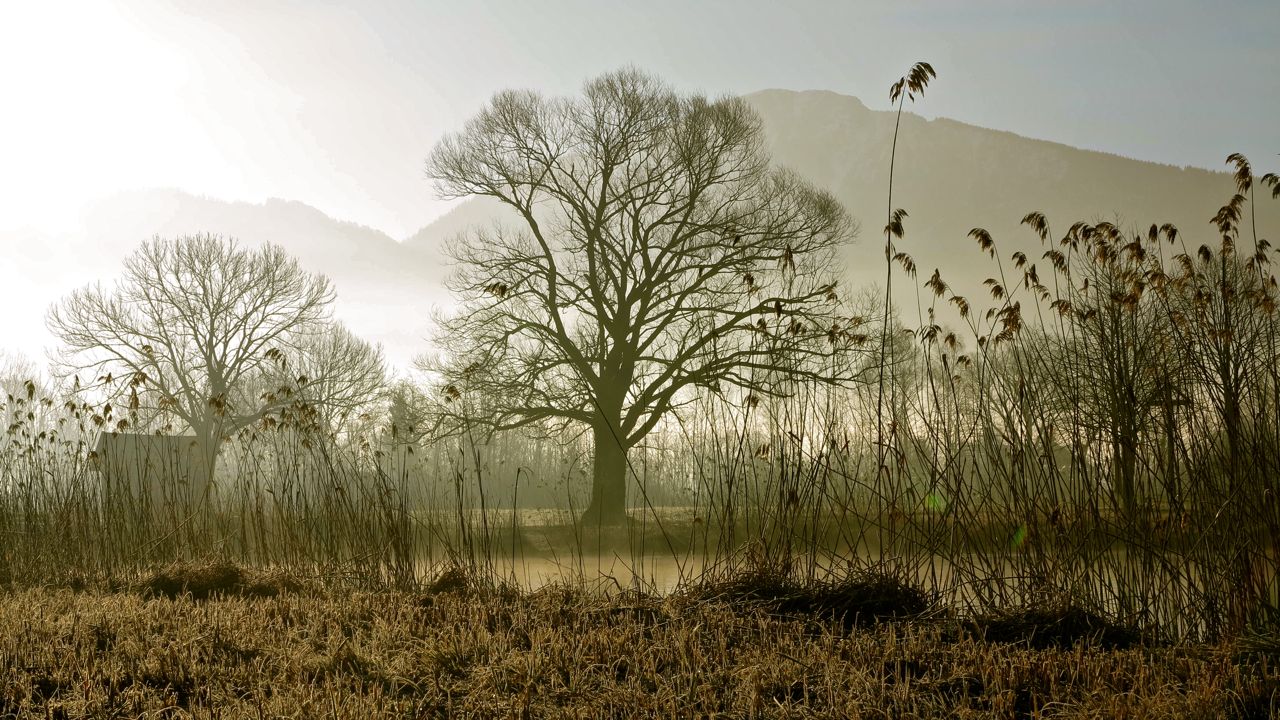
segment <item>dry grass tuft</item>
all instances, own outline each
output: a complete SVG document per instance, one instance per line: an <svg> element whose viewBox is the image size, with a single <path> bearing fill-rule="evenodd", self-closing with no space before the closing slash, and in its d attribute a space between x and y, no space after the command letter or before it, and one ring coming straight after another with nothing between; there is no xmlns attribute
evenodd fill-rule
<svg viewBox="0 0 1280 720"><path fill-rule="evenodd" d="M1280 625L1272 624L1255 626L1249 629L1236 642L1243 658L1255 658L1264 659L1274 665L1280 666Z"/></svg>
<svg viewBox="0 0 1280 720"><path fill-rule="evenodd" d="M424 589L427 594L432 595L442 593L449 593L466 594L488 586L488 581L472 570L460 565L452 565L444 568L430 581L426 585Z"/></svg>
<svg viewBox="0 0 1280 720"><path fill-rule="evenodd" d="M694 596L709 600L751 605L785 616L809 616L842 623L847 629L890 620L916 618L932 609L932 603L923 591L895 576L875 571L852 572L840 578L797 580L788 574L764 568L753 568L722 579L706 581L692 590Z"/></svg>
<svg viewBox="0 0 1280 720"><path fill-rule="evenodd" d="M286 592L301 592L305 587L304 583L286 574L249 570L232 563L214 560L198 562L175 562L150 573L137 584L137 589L145 596L161 596L174 599L188 594L194 600L201 601L226 596L255 597L263 598L276 596Z"/></svg>
<svg viewBox="0 0 1280 720"><path fill-rule="evenodd" d="M1262 679L1230 698L1225 708L1225 716L1231 720L1270 720L1280 715L1280 680L1272 677Z"/></svg>
<svg viewBox="0 0 1280 720"><path fill-rule="evenodd" d="M1008 610L998 614L976 618L970 625L979 636L990 642L1023 644L1036 649L1069 649L1081 643L1107 649L1125 649L1142 644L1147 640L1139 631L1074 604L1060 603L1055 605L1026 607Z"/></svg>

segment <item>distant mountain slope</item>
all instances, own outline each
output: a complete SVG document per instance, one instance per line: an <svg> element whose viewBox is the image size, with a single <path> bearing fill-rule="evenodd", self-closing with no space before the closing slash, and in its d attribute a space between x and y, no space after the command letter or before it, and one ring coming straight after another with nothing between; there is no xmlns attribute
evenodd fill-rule
<svg viewBox="0 0 1280 720"><path fill-rule="evenodd" d="M499 202L491 198L476 197L465 201L438 219L403 241L405 246L435 258L441 263L447 263L445 245L453 238L474 229L486 227L496 220L501 219L507 222L518 219L514 212Z"/></svg>
<svg viewBox="0 0 1280 720"><path fill-rule="evenodd" d="M899 247L914 256L923 280L938 267L949 282L969 286L969 293L996 270L966 234L978 226L991 231L1005 264L1013 250L1023 250L1034 261L1041 256L1039 239L1019 221L1034 209L1046 213L1056 240L1076 221L1110 220L1135 229L1168 222L1178 226L1192 247L1216 239L1208 220L1235 191L1229 174L1145 162L973 126L947 119L928 121L910 113L902 118L895 175L894 206L907 209L906 237ZM894 113L871 111L854 98L826 92L795 92L772 90L747 96L762 116L774 158L834 193L863 224L862 240L848 255L853 278L869 281L882 277L882 230L887 218L887 183ZM1280 203L1259 199L1259 232L1280 230Z"/></svg>
<svg viewBox="0 0 1280 720"><path fill-rule="evenodd" d="M1135 228L1170 222L1178 226L1192 247L1215 239L1208 220L1235 190L1229 174L1140 161L978 127L947 119L928 120L913 114L904 114L899 136L893 206L907 209L906 238L898 245L915 259L922 282L937 268L958 293L980 294L982 280L996 274L996 268L967 235L974 226L989 229L1007 266L1010 253L1022 249L1034 262L1041 257L1040 240L1019 221L1030 210L1044 211L1057 238L1075 221L1112 220ZM830 92L769 90L745 96L764 119L766 138L774 159L834 194L863 225L859 240L846 251L845 262L850 281L859 286L883 286L883 230L887 213L887 181L894 120L893 112L868 110L858 99ZM406 241L417 247L435 247L470 223L484 222L493 203L472 199ZM1280 202L1258 198L1258 229L1264 237L1280 233ZM908 319L915 318L915 289L899 286L894 298Z"/></svg>
<svg viewBox="0 0 1280 720"><path fill-rule="evenodd" d="M378 230L333 219L306 204L273 199L260 204L214 200L171 190L128 192L97 203L83 213L80 230L66 237L47 237L34 246L20 233L0 237L0 247L33 286L24 294L32 300L21 334L31 335L48 305L77 287L93 281L111 282L120 275L121 261L145 239L205 232L235 238L249 247L269 241L282 246L308 270L324 274L333 282L337 294L336 315L361 337L384 345L389 361L406 368L414 355L427 349L432 307L448 300L442 291L442 264L428 252L407 247Z"/></svg>
<svg viewBox="0 0 1280 720"><path fill-rule="evenodd" d="M43 314L49 304L82 284L118 277L121 260L145 238L205 232L235 237L250 245L268 241L280 244L310 270L330 276L338 293L337 314L360 336L384 344L389 359L402 368L428 347L432 310L451 301L442 283L449 271L442 247L450 237L509 215L492 199L470 199L401 243L376 229L336 220L305 204L272 199L261 204L221 201L167 190L124 193L101 202L83 213L78 231L57 236L30 229L0 233L0 289L23 301L0 316L0 347L36 354L51 341L43 330ZM909 211L901 249L914 256L922 282L938 267L956 291L970 296L978 308L982 280L996 274L996 268L966 235L975 226L992 232L1005 263L1015 249L1037 261L1043 251L1036 236L1018 222L1031 209L1045 212L1057 237L1076 221L1117 220L1138 227L1170 221L1179 227L1191 248L1216 239L1208 220L1235 190L1229 174L1138 161L941 119L929 121L909 113L902 118L893 204ZM886 216L887 175L894 117L891 112L869 110L858 99L829 92L769 90L746 96L764 119L766 138L775 160L834 193L863 225L859 240L845 251L844 265L853 286L873 287L883 285L882 232ZM1280 202L1260 198L1257 217L1260 234L1275 240L1280 233ZM915 319L915 287L898 281L894 297L908 323Z"/></svg>

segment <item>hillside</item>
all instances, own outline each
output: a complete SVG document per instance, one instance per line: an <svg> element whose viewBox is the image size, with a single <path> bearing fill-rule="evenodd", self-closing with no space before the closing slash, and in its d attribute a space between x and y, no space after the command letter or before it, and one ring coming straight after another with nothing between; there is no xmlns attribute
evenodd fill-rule
<svg viewBox="0 0 1280 720"><path fill-rule="evenodd" d="M232 236L249 245L270 241L282 245L308 269L329 276L338 291L337 315L361 336L384 345L389 360L403 369L428 346L432 310L450 302L442 282L449 272L442 248L447 239L505 216L502 207L490 199L469 199L401 243L377 229L337 220L303 203L274 199L261 204L215 200L171 190L119 193L83 211L76 230L61 235L25 229L0 233L0 250L8 261L0 270L0 282L29 301L3 321L4 346L35 355L51 342L43 328L43 313L50 303L86 282L110 281L118 275L121 260L144 238L202 232ZM921 282L937 267L954 289L978 302L982 280L998 272L967 234L972 227L984 227L994 235L1003 260L1019 249L1035 261L1043 253L1038 238L1018 222L1030 210L1044 211L1057 237L1076 221L1116 220L1134 229L1168 221L1178 226L1191 247L1215 240L1209 219L1234 190L1229 174L1140 161L978 127L951 120L903 116L898 148L894 206L907 209L906 235L899 248L915 257ZM845 250L843 268L854 287L883 286L882 234L886 213L887 176L894 119L892 112L870 110L857 99L830 92L769 90L746 96L764 120L766 139L775 160L832 192L862 224L859 239ZM1280 203L1263 198L1256 209L1260 235L1275 236L1280 228ZM898 281L894 297L909 324L916 318L916 287Z"/></svg>
<svg viewBox="0 0 1280 720"><path fill-rule="evenodd" d="M1172 222L1194 246L1215 239L1209 220L1235 190L1229 174L1140 161L977 127L947 119L927 120L909 113L903 117L898 146L894 206L907 209L906 237L899 247L914 256L923 280L937 267L949 282L975 287L995 270L966 233L978 226L990 230L1005 261L1018 248L1034 260L1042 254L1039 239L1019 221L1034 209L1047 215L1056 240L1076 221L1109 220L1134 229ZM886 189L894 119L892 113L871 111L854 98L823 92L794 92L770 90L749 97L762 116L775 159L834 193L863 224L862 242L849 253L849 266L854 278L869 281L882 277L881 234L887 211ZM1259 231L1280 229L1280 203L1259 202Z"/></svg>
<svg viewBox="0 0 1280 720"><path fill-rule="evenodd" d="M1027 253L1034 261L1044 252L1037 237L1019 222L1028 211L1039 210L1047 216L1056 239L1076 220L1109 220L1135 229L1170 222L1178 226L1191 246L1215 240L1208 220L1235 190L1229 174L1141 161L1030 138L941 118L930 121L910 113L903 116L897 151L894 206L907 209L906 236L898 247L914 257L922 282L936 269L961 294L980 293L982 280L997 273L993 264L967 235L974 226L989 229L1005 262L1016 249ZM763 118L767 140L774 159L834 194L862 224L860 238L845 251L845 270L855 286L883 286L882 231L886 221L888 171L894 121L893 112L870 110L856 98L823 91L765 90L746 97ZM492 218L492 202L471 199L409 239L407 245L432 249L467 226ZM1258 228L1264 237L1280 229L1280 202L1259 199ZM907 318L915 318L915 290L901 287L894 296Z"/></svg>
<svg viewBox="0 0 1280 720"><path fill-rule="evenodd" d="M308 270L329 276L337 293L336 315L360 336L383 345L389 360L406 369L414 355L425 350L432 308L448 299L442 293L443 265L431 253L408 247L375 229L336 220L307 205L273 198L261 204L215 200L172 190L125 192L86 208L75 231L61 236L41 235L32 231L10 231L0 236L0 248L11 261L12 283L19 283L30 302L15 318L8 347L21 347L34 354L32 347L51 343L42 327L44 309L70 291L89 282L111 283L119 274L122 260L144 239L206 232L235 238L248 247L269 241L281 245Z"/></svg>

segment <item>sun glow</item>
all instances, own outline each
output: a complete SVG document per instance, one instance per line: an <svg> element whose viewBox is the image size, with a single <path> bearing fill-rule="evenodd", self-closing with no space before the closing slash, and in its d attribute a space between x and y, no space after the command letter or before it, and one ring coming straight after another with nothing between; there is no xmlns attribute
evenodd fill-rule
<svg viewBox="0 0 1280 720"><path fill-rule="evenodd" d="M8 3L0 13L0 96L6 111L0 114L0 198L0 228L26 225L46 229L67 226L79 204L112 191L155 184L158 179L174 176L196 156L207 156L212 148L202 128L186 109L180 94L190 71L181 50L139 23L137 16L119 4L105 0L80 0L54 3Z"/></svg>

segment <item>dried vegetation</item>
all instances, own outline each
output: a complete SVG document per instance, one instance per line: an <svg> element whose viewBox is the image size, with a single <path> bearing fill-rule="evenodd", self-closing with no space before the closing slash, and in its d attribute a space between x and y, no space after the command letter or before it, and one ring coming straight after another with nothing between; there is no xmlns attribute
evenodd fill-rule
<svg viewBox="0 0 1280 720"><path fill-rule="evenodd" d="M786 380L768 397L716 387L691 395L628 456L629 520L612 528L583 527L591 447L548 426L538 435L421 439L420 390L399 387L324 429L279 413L222 438L216 498L195 508L112 491L89 451L100 433L147 424L135 405L97 404L76 387L49 386L0 372L0 716L115 717L182 711L196 716L465 717L1271 717L1280 712L1280 304L1268 243L1254 221L1255 194L1280 196L1280 179L1232 155L1234 192L1206 230L1079 221L1056 237L1041 212L1025 215L1032 240L1005 255L981 227L969 233L993 268L980 296L962 294L937 271L918 284L905 211L888 204L885 286L917 286L916 328L905 328L889 297L849 299L843 362L857 370L848 388ZM668 581L604 577L587 569L607 558L635 567L661 560L676 568ZM919 64L892 91L898 106L921 95L934 72ZM559 583L514 582L518 568L546 560L564 569Z"/></svg>
<svg viewBox="0 0 1280 720"><path fill-rule="evenodd" d="M167 713L198 717L1172 717L1184 718L1266 717L1280 707L1280 671L1264 655L1228 644L1110 648L1110 641L1093 642L1093 628L1060 628L1056 639L1079 632L1074 642L992 642L994 635L1018 632L1000 621L981 629L940 616L847 626L820 604L795 602L803 588L787 588L785 603L744 602L723 584L660 597L631 592L607 594L558 584L529 594L487 584L453 571L420 592L279 588L279 594L241 594L242 579L224 579L226 593L151 594L147 581L119 591L34 588L0 594L0 716L109 717ZM182 582L189 589L209 579L207 569L198 569ZM755 584L754 599L778 599Z"/></svg>

